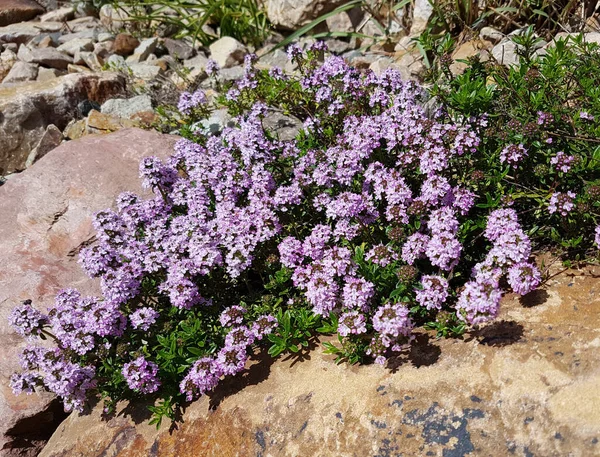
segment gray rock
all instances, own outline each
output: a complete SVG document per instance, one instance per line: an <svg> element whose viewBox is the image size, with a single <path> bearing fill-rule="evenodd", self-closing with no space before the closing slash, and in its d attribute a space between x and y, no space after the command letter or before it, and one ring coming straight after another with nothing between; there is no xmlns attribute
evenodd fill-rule
<svg viewBox="0 0 600 457"><path fill-rule="evenodd" d="M101 30L105 31L104 27L99 20L95 17L82 17L69 21L67 25L69 30L75 33L88 30Z"/></svg>
<svg viewBox="0 0 600 457"><path fill-rule="evenodd" d="M94 40L91 38L75 38L75 39L68 41L57 48L58 51L63 52L73 57L78 51L92 51L94 48Z"/></svg>
<svg viewBox="0 0 600 457"><path fill-rule="evenodd" d="M18 61L13 66L6 77L2 81L3 84L11 83L15 83L27 81L33 81L37 79L38 73L38 65L36 64L29 63Z"/></svg>
<svg viewBox="0 0 600 457"><path fill-rule="evenodd" d="M40 22L62 22L72 20L75 16L75 12L73 7L69 6L54 10L40 16Z"/></svg>
<svg viewBox="0 0 600 457"><path fill-rule="evenodd" d="M107 58L106 63L111 69L113 69L117 71L122 71L128 68L124 57L114 54L110 56Z"/></svg>
<svg viewBox="0 0 600 457"><path fill-rule="evenodd" d="M223 37L210 45L211 58L216 61L221 68L231 67L242 62L247 51L244 45L232 37Z"/></svg>
<svg viewBox="0 0 600 457"><path fill-rule="evenodd" d="M110 31L117 31L123 29L128 24L128 20L130 16L128 10L125 8L116 8L110 4L105 4L100 8L99 13L99 18L102 24Z"/></svg>
<svg viewBox="0 0 600 457"><path fill-rule="evenodd" d="M18 59L16 53L9 49L5 49L0 55L0 80L5 78L8 74L11 69Z"/></svg>
<svg viewBox="0 0 600 457"><path fill-rule="evenodd" d="M109 114L124 118L130 118L134 115L141 112L153 111L151 96L146 95L141 95L127 99L123 99L123 98L107 100L101 107L101 112L104 114Z"/></svg>
<svg viewBox="0 0 600 457"><path fill-rule="evenodd" d="M16 43L6 43L2 44L2 49L5 50L9 50L15 53L15 56L18 50L19 45Z"/></svg>
<svg viewBox="0 0 600 457"><path fill-rule="evenodd" d="M186 86L189 82L193 82L203 77L206 77L205 70L208 59L203 54L199 54L195 57L183 62L184 71L180 72L176 72L171 75L170 79L177 87L182 88Z"/></svg>
<svg viewBox="0 0 600 457"><path fill-rule="evenodd" d="M163 42L164 46L172 57L183 60L188 60L196 55L196 50L191 46L181 40L177 40L166 38Z"/></svg>
<svg viewBox="0 0 600 457"><path fill-rule="evenodd" d="M28 42L32 39L44 32L57 32L61 30L63 26L63 24L59 22L26 22L22 23L12 24L4 27L0 27L0 42L9 43L14 43L23 44Z"/></svg>
<svg viewBox="0 0 600 457"><path fill-rule="evenodd" d="M137 48L135 49L133 54L127 58L127 63L139 63L145 61L148 57L151 54L155 51L158 43L158 37L153 37L141 41Z"/></svg>
<svg viewBox="0 0 600 457"><path fill-rule="evenodd" d="M63 76L49 81L28 83L10 87L0 87L0 155L0 175L24 169L27 158L32 149L36 146L49 124L55 124L60 130L64 128L74 115L74 108L81 100L94 100L100 102L124 94L126 78L114 73L105 72L100 74L76 74Z"/></svg>
<svg viewBox="0 0 600 457"><path fill-rule="evenodd" d="M68 74L79 73L92 73L92 69L91 71L88 67L81 65L73 64L69 64L68 68L67 69Z"/></svg>
<svg viewBox="0 0 600 457"><path fill-rule="evenodd" d="M95 44L93 50L94 54L95 54L102 59L105 60L110 56L114 46L114 42L112 41L106 41L102 42L99 42Z"/></svg>
<svg viewBox="0 0 600 457"><path fill-rule="evenodd" d="M60 145L63 139L62 132L55 125L51 124L47 126L47 127L39 142L31 152L28 157L25 165L27 168L40 159L49 152Z"/></svg>
<svg viewBox="0 0 600 457"><path fill-rule="evenodd" d="M60 32L53 32L51 33L41 33L28 42L27 46L31 48L36 47L56 47L60 44L59 41L62 35Z"/></svg>
<svg viewBox="0 0 600 457"><path fill-rule="evenodd" d="M413 10L412 24L410 30L410 36L414 36L418 35L423 32L426 28L433 13L433 7L432 3L428 0L415 0Z"/></svg>
<svg viewBox="0 0 600 457"><path fill-rule="evenodd" d="M231 116L228 113L226 109L218 109L211 113L208 119L204 119L200 121L200 124L204 133L207 134L217 134L221 132L225 127L233 127L234 123Z"/></svg>
<svg viewBox="0 0 600 457"><path fill-rule="evenodd" d="M63 44L75 39L86 38L91 39L95 41L99 33L95 30L86 30L78 32L66 34L61 36L58 40L59 44Z"/></svg>
<svg viewBox="0 0 600 457"><path fill-rule="evenodd" d="M330 32L354 32L355 30L354 25L348 13L344 11L333 16L327 18L326 21L327 27Z"/></svg>
<svg viewBox="0 0 600 457"><path fill-rule="evenodd" d="M144 80L149 81L157 78L164 70L159 66L143 63L135 63L129 65L129 69L130 69L134 77Z"/></svg>
<svg viewBox="0 0 600 457"><path fill-rule="evenodd" d="M255 66L260 69L269 69L274 67L278 67L288 72L293 71L297 66L296 64L291 62L284 51L279 49L267 53L261 56Z"/></svg>
<svg viewBox="0 0 600 457"><path fill-rule="evenodd" d="M97 36L97 41L100 43L107 41L114 41L115 39L115 35L111 33L107 32L99 32Z"/></svg>
<svg viewBox="0 0 600 457"><path fill-rule="evenodd" d="M244 69L241 65L229 68L222 68L219 72L219 79L226 82L231 81L235 81L243 78L244 74Z"/></svg>
<svg viewBox="0 0 600 457"><path fill-rule="evenodd" d="M51 68L39 67L37 76L36 81L41 82L48 81L64 74L64 71L59 70Z"/></svg>
<svg viewBox="0 0 600 457"><path fill-rule="evenodd" d="M285 115L280 112L277 111L273 112L269 112L265 117L263 121L264 127L276 135L276 137L283 141L290 141L295 138L303 127L303 123L296 117L289 115Z"/></svg>
<svg viewBox="0 0 600 457"><path fill-rule="evenodd" d="M26 46L21 46L19 49L18 56L20 60L29 63L34 63L53 68L66 70L68 65L73 62L73 58L53 48L47 48L31 49Z"/></svg>
<svg viewBox="0 0 600 457"><path fill-rule="evenodd" d="M92 52L78 52L77 55L78 58L76 63L82 61L89 68L94 71L99 71L103 69L104 61L99 56Z"/></svg>
<svg viewBox="0 0 600 457"><path fill-rule="evenodd" d="M268 17L271 23L280 29L291 30L295 30L328 12L345 3L347 0L266 0L266 9Z"/></svg>
<svg viewBox="0 0 600 457"><path fill-rule="evenodd" d="M492 48L491 53L494 58L497 62L506 66L515 66L519 64L519 56L517 52L517 44L509 39L505 39Z"/></svg>
<svg viewBox="0 0 600 457"><path fill-rule="evenodd" d="M480 38L484 39L491 42L495 44L499 43L505 36L502 32L492 27L488 27L486 26L481 29L479 34Z"/></svg>

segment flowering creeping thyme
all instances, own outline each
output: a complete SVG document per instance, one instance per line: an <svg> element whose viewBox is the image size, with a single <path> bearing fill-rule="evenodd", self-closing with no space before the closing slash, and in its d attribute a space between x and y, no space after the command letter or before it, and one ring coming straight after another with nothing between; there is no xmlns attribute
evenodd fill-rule
<svg viewBox="0 0 600 457"><path fill-rule="evenodd" d="M203 93L183 94L179 106L189 123L169 158L146 157L140 164L141 184L155 193L148 199L127 192L118 197L115 208L94 215L97 242L81 251L80 263L90 277L99 279L103 297L85 297L72 288L61 291L46 316L27 304L15 309L10 321L22 335L48 334L55 338L56 349L27 348L22 357L23 372L12 379L15 392L46 388L62 397L67 408L82 409L86 396L101 395L109 403L141 395L161 396L171 407L210 393L224 377L243 372L250 358L267 345L271 355L300 351L317 330L339 333L345 354L349 361L370 358L381 364L411 343L415 329L435 322L439 312L455 327L484 323L497 316L505 283L517 294L526 294L540 285L541 276L532 260L532 243L523 225L520 204L486 186L489 162L505 173L507 163L515 174L534 156L519 142L482 157L480 133L468 123L454 123L442 109L428 117L423 106L424 91L391 69L377 75L352 68L340 57L328 57L320 64L324 46L317 43L304 52L296 44L287 50L300 72L299 76L255 69L253 56L246 57L243 79L226 90L220 101L235 116L235 125L209 137L193 130L194 116L209 107ZM292 140L281 140L265 121L278 109L299 117L305 128ZM575 195L568 191L549 198L549 212L572 213ZM576 162L557 154L551 165L562 171ZM542 127L553 123L552 117L539 115ZM157 415L172 415L174 410L164 407ZM216 66L209 62L206 73L213 74ZM477 119L485 127L487 117Z"/></svg>

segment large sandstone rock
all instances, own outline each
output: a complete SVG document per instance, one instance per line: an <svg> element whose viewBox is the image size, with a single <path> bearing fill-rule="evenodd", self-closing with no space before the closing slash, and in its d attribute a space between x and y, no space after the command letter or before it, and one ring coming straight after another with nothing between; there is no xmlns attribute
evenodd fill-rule
<svg viewBox="0 0 600 457"><path fill-rule="evenodd" d="M11 24L29 20L45 12L45 9L39 4L32 0L0 0L0 26L5 26Z"/></svg>
<svg viewBox="0 0 600 457"><path fill-rule="evenodd" d="M30 83L8 87L0 87L0 175L22 170L31 151L38 143L49 124L53 124L60 129L64 129L69 121L78 114L75 109L76 105L85 100L91 100L100 103L123 93L125 89L125 77L119 74L106 72L99 74L72 74L47 81Z"/></svg>
<svg viewBox="0 0 600 457"><path fill-rule="evenodd" d="M268 17L271 23L281 29L288 30L295 30L328 12L345 3L345 0L266 0L266 8Z"/></svg>
<svg viewBox="0 0 600 457"><path fill-rule="evenodd" d="M551 279L542 290L521 300L514 296L505 297L499 321L466 336L464 340L453 339L437 340L432 334L420 333L410 352L392 362L390 367L337 365L318 349L306 356L274 362L258 357L246 372L222 386L210 396L190 404L183 414L183 422L170 430L168 422L158 430L148 424L143 406L133 406L107 421L101 419L102 404L95 407L89 415L71 415L57 430L39 457L79 456L152 457L313 456L325 457L380 456L442 456L446 457L491 456L589 457L600 454L600 321L599 266L585 271L569 271Z"/></svg>
<svg viewBox="0 0 600 457"><path fill-rule="evenodd" d="M124 190L139 191L138 167L140 158L150 155L166 156L172 149L175 138L136 129L129 129L111 135L89 136L82 140L66 143L45 156L25 172L10 179L0 190L0 212L2 219L0 226L0 257L3 263L0 272L0 380L0 457L25 457L37 455L40 447L57 425L56 419L62 409L51 406L52 395L46 394L14 396L8 386L8 378L18 367L18 353L24 345L24 340L8 327L7 318L12 308L24 299L30 299L42 309L53 302L54 295L60 288L77 287L91 293L96 293L96 283L87 279L77 263L77 254L80 248L91 241L94 235L90 218L94 212L112 206L116 196Z"/></svg>

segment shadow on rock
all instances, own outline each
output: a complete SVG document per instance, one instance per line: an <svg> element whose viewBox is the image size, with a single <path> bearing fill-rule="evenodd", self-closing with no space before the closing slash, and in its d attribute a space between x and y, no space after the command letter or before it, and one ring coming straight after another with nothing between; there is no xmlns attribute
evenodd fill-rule
<svg viewBox="0 0 600 457"><path fill-rule="evenodd" d="M265 351L262 351L254 355L250 359L256 362L234 377L228 377L219 383L212 393L208 394L210 401L209 406L211 410L216 409L224 399L241 391L245 388L252 385L256 385L267 379L270 373L271 367L275 360Z"/></svg>
<svg viewBox="0 0 600 457"><path fill-rule="evenodd" d="M549 295L547 291L543 289L537 289L521 297L520 297L519 301L523 307L528 308L534 307L545 303L548 299Z"/></svg>
<svg viewBox="0 0 600 457"><path fill-rule="evenodd" d="M407 363L409 363L418 368L425 366L429 366L434 364L438 361L441 354L441 350L438 345L432 344L430 335L424 333L417 334L409 349L404 353L389 359L387 366L391 371L392 373L396 373L401 366Z"/></svg>
<svg viewBox="0 0 600 457"><path fill-rule="evenodd" d="M523 335L523 326L515 321L502 320L497 322L492 323L476 331L474 334L481 344L500 347L510 345L519 342Z"/></svg>

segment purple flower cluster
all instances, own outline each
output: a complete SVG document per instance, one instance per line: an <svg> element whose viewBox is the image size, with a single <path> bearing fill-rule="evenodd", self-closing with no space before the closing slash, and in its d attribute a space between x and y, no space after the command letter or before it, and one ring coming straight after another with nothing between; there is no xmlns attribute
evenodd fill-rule
<svg viewBox="0 0 600 457"><path fill-rule="evenodd" d="M510 165L514 168L518 167L523 158L527 156L528 152L523 144L516 145L514 144L510 144L502 149L500 156L500 160L502 163L506 163Z"/></svg>
<svg viewBox="0 0 600 457"><path fill-rule="evenodd" d="M569 172L575 159L575 156L570 156L561 151L558 151L555 156L551 158L550 163L555 166L556 169L564 173Z"/></svg>
<svg viewBox="0 0 600 457"><path fill-rule="evenodd" d="M155 362L147 361L142 355L132 361L123 365L122 373L130 389L140 393L147 394L153 393L157 391L161 384L160 380L158 378L158 366Z"/></svg>
<svg viewBox="0 0 600 457"><path fill-rule="evenodd" d="M177 107L179 111L183 114L188 115L192 112L192 110L203 104L207 104L207 98L205 94L202 90L198 90L193 93L187 92L182 92L179 99Z"/></svg>
<svg viewBox="0 0 600 457"><path fill-rule="evenodd" d="M48 318L39 311L31 306L31 301L27 299L21 306L15 307L9 316L9 323L15 328L17 332L23 336L35 336L39 335L44 326L48 323Z"/></svg>
<svg viewBox="0 0 600 457"><path fill-rule="evenodd" d="M574 203L573 202L576 196L575 192L567 191L566 193L558 192L553 193L550 199L548 208L548 212L551 214L557 213L564 217L568 215L568 213L572 211L574 207Z"/></svg>

